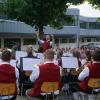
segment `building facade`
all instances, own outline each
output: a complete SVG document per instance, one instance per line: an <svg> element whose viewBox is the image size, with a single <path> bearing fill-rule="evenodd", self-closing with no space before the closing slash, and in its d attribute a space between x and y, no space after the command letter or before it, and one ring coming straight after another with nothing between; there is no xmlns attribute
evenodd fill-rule
<svg viewBox="0 0 100 100"><path fill-rule="evenodd" d="M72 9L68 9L66 13L70 15L70 16L74 18L74 22L72 23L64 23L64 27L63 28L59 30L49 27L50 26L45 27L44 32L46 34L51 34L54 40L54 46L56 47L60 47L64 48L69 47L79 47L80 45L92 42L100 42L100 21L97 20L97 18L87 17L80 16L80 13L78 9L76 9L70 8ZM26 49L24 48L28 45L33 45L36 49L38 48L37 44L36 35L35 36L36 31L35 31L34 27L32 27L28 25L23 22L13 21L1 18L0 21L0 47L10 47L10 49L13 45L18 44L21 46L21 49Z"/></svg>

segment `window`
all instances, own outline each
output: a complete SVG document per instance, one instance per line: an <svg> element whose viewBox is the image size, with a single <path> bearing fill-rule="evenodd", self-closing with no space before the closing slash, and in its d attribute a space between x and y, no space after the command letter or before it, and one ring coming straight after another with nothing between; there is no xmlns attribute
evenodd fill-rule
<svg viewBox="0 0 100 100"><path fill-rule="evenodd" d="M87 38L87 42L91 42L91 38Z"/></svg>
<svg viewBox="0 0 100 100"><path fill-rule="evenodd" d="M70 38L69 41L69 43L75 43L75 39L74 38Z"/></svg>
<svg viewBox="0 0 100 100"><path fill-rule="evenodd" d="M59 38L55 38L55 43L59 43Z"/></svg>
<svg viewBox="0 0 100 100"><path fill-rule="evenodd" d="M36 38L25 38L23 42L24 45L31 45L36 44Z"/></svg>
<svg viewBox="0 0 100 100"><path fill-rule="evenodd" d="M89 22L89 29L100 29L100 22Z"/></svg>
<svg viewBox="0 0 100 100"><path fill-rule="evenodd" d="M80 28L85 29L87 29L87 22L80 21Z"/></svg>
<svg viewBox="0 0 100 100"><path fill-rule="evenodd" d="M98 37L94 39L96 40L94 41L99 42L100 41L100 37Z"/></svg>
<svg viewBox="0 0 100 100"><path fill-rule="evenodd" d="M84 38L81 38L81 42L85 42Z"/></svg>
<svg viewBox="0 0 100 100"><path fill-rule="evenodd" d="M96 29L96 22L89 22L89 29Z"/></svg>
<svg viewBox="0 0 100 100"><path fill-rule="evenodd" d="M61 43L67 43L67 38L62 38L61 41Z"/></svg>
<svg viewBox="0 0 100 100"><path fill-rule="evenodd" d="M68 22L64 22L63 20L63 22L65 26L78 26L78 16L71 16L70 14L70 18L71 17L73 21Z"/></svg>
<svg viewBox="0 0 100 100"><path fill-rule="evenodd" d="M80 28L86 29L90 28L88 29L100 29L100 22L88 22L80 21Z"/></svg>
<svg viewBox="0 0 100 100"><path fill-rule="evenodd" d="M100 29L100 22L96 22L96 29Z"/></svg>
<svg viewBox="0 0 100 100"><path fill-rule="evenodd" d="M20 39L12 38L8 38L10 39L4 39L4 47L12 48L13 45L17 45L20 46L21 44L21 43Z"/></svg>

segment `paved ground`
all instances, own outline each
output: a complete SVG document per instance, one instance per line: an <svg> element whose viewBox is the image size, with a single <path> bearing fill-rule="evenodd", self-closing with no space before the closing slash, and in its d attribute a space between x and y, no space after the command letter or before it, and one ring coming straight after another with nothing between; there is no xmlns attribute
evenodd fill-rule
<svg viewBox="0 0 100 100"><path fill-rule="evenodd" d="M59 95L57 100L74 100L72 95L67 95L67 92L61 92L63 93L59 93L61 94ZM19 96L18 96L16 100L28 100L26 96L21 96L23 97ZM100 96L96 99L99 100L100 100Z"/></svg>
<svg viewBox="0 0 100 100"><path fill-rule="evenodd" d="M67 96L67 92L64 92L60 93L57 100L73 100L72 97L72 95ZM21 96L23 97L19 96L18 96L16 100L28 100L26 96Z"/></svg>
<svg viewBox="0 0 100 100"><path fill-rule="evenodd" d="M72 93L70 92L72 91L68 91L68 85L65 85L61 92L59 94L57 100L74 100L73 97ZM17 96L17 99L15 100L28 100L26 96L25 95L23 96ZM100 94L99 97L98 96L97 100L100 100ZM81 99L80 98L80 100L81 100Z"/></svg>

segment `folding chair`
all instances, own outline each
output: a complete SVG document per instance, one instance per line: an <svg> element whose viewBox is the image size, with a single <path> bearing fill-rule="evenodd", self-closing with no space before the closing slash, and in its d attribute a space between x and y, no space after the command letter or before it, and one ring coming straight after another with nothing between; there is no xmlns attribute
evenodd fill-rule
<svg viewBox="0 0 100 100"><path fill-rule="evenodd" d="M52 100L56 99L55 98L54 96L55 96L54 92L58 90L59 90L59 82L43 82L42 86L41 87L41 91L45 93L46 93L45 100L48 100L48 95L52 94L50 95L52 95Z"/></svg>
<svg viewBox="0 0 100 100"><path fill-rule="evenodd" d="M24 77L22 77L22 81L21 88L21 96L22 96L24 92L24 88L25 86L29 86L33 87L33 83L28 80L24 81L23 79ZM32 71L25 71L24 75L25 73L25 77L28 77L30 76L31 72Z"/></svg>
<svg viewBox="0 0 100 100"><path fill-rule="evenodd" d="M21 65L20 70L21 74L20 75L20 84L21 92L20 93L22 97L23 93L24 95L27 88L32 88L33 86L33 84L30 80L29 82L29 77L32 71L28 70L30 71L27 70L27 71L23 69L23 62L24 64L23 59L27 59L27 57L23 57L21 58L20 59L20 67ZM30 57L29 59L31 59Z"/></svg>
<svg viewBox="0 0 100 100"><path fill-rule="evenodd" d="M13 94L17 94L16 88L16 84L14 83L1 83L0 81L0 97L4 96L8 96L8 100L10 100L10 96ZM2 100L1 97L0 100Z"/></svg>
<svg viewBox="0 0 100 100"><path fill-rule="evenodd" d="M88 86L92 88L92 93L91 94L81 93L83 96L84 99L85 97L85 100L100 100L100 98L98 99L97 99L99 95L96 94L99 94L100 90L100 78L90 78L88 81ZM99 91L96 91L96 89L99 89Z"/></svg>
<svg viewBox="0 0 100 100"><path fill-rule="evenodd" d="M94 93L95 89L100 89L100 82L100 78L90 78L88 81L88 86L92 88L92 95ZM99 93L100 90L97 92Z"/></svg>

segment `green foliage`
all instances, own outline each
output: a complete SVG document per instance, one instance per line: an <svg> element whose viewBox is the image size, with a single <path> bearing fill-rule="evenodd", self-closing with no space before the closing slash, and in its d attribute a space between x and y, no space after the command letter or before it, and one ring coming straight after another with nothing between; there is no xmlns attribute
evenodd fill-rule
<svg viewBox="0 0 100 100"><path fill-rule="evenodd" d="M87 1L91 4L93 4L91 5L97 9L100 9L100 0L85 0Z"/></svg>
<svg viewBox="0 0 100 100"><path fill-rule="evenodd" d="M22 6L24 1L22 0L7 0L6 7L7 7L6 11L8 12L6 12L9 18L14 19L18 19L21 12Z"/></svg>
<svg viewBox="0 0 100 100"><path fill-rule="evenodd" d="M0 15L2 15L6 14L6 2L0 2Z"/></svg>
<svg viewBox="0 0 100 100"><path fill-rule="evenodd" d="M62 28L63 26L62 20L67 22L68 23L72 21L73 21L73 19L67 15L66 14L66 8L68 8L68 5L73 4L79 4L83 2L85 0L6 0L8 1L7 6L7 15L12 19L16 19L20 21L22 21L32 26L36 26L34 27L42 33L43 31L43 27L49 25L55 28Z"/></svg>
<svg viewBox="0 0 100 100"><path fill-rule="evenodd" d="M96 21L99 22L100 22L100 16L99 19L98 17Z"/></svg>

